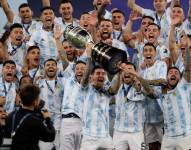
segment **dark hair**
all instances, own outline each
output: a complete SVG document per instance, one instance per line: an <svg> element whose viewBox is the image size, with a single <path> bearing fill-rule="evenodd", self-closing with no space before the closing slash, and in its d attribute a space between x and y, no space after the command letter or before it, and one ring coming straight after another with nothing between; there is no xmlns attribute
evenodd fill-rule
<svg viewBox="0 0 191 150"><path fill-rule="evenodd" d="M155 23L151 23L146 27L148 27L152 25L157 27L160 32L160 28L161 29L159 25Z"/></svg>
<svg viewBox="0 0 191 150"><path fill-rule="evenodd" d="M22 25L18 23L15 23L11 25L10 30L11 31L16 28L20 28L23 29Z"/></svg>
<svg viewBox="0 0 191 150"><path fill-rule="evenodd" d="M178 71L181 77L182 75L182 74L179 69L180 68L178 68L174 66L170 67L169 67L167 71L167 75L168 74L170 70L174 69Z"/></svg>
<svg viewBox="0 0 191 150"><path fill-rule="evenodd" d="M34 85L27 85L23 87L20 92L20 97L23 105L26 106L31 106L34 101L39 97L40 92L40 88L38 86Z"/></svg>
<svg viewBox="0 0 191 150"><path fill-rule="evenodd" d="M92 74L94 74L95 70L100 69L104 69L102 66L96 65L92 68L91 73Z"/></svg>
<svg viewBox="0 0 191 150"><path fill-rule="evenodd" d="M173 8L177 7L183 9L181 5L177 4L173 6Z"/></svg>
<svg viewBox="0 0 191 150"><path fill-rule="evenodd" d="M19 6L18 10L20 11L21 8L28 7L30 8L28 4L29 3L23 3Z"/></svg>
<svg viewBox="0 0 191 150"><path fill-rule="evenodd" d="M45 66L47 62L51 61L55 62L56 66L57 65L57 61L55 59L51 58L49 59L48 59L44 62L44 66Z"/></svg>
<svg viewBox="0 0 191 150"><path fill-rule="evenodd" d="M80 17L83 15L88 14L86 15L90 15L90 13L85 11L86 12L81 13Z"/></svg>
<svg viewBox="0 0 191 150"><path fill-rule="evenodd" d="M3 63L3 67L7 64L11 64L15 66L16 68L16 65L14 61L12 60L7 60Z"/></svg>
<svg viewBox="0 0 191 150"><path fill-rule="evenodd" d="M135 64L134 64L131 62L126 61L124 62L126 65L130 65L133 66L133 67L136 71L136 67Z"/></svg>
<svg viewBox="0 0 191 150"><path fill-rule="evenodd" d="M154 23L154 18L150 16L144 16L143 15L142 20L147 18L153 21Z"/></svg>
<svg viewBox="0 0 191 150"><path fill-rule="evenodd" d="M29 48L28 46L27 53L28 53L34 49L39 49L39 50L41 49L37 46L30 46Z"/></svg>
<svg viewBox="0 0 191 150"><path fill-rule="evenodd" d="M53 8L49 6L45 6L47 7L43 7L40 12L41 12L41 14L46 10L53 10L51 11L55 12Z"/></svg>
<svg viewBox="0 0 191 150"><path fill-rule="evenodd" d="M112 14L116 13L120 13L121 14L125 17L125 13L122 11L118 9L117 9L113 11L112 10Z"/></svg>
<svg viewBox="0 0 191 150"><path fill-rule="evenodd" d="M30 75L25 75L21 77L19 81L19 88L21 86L22 82L23 79L28 78L32 81L33 84L33 80Z"/></svg>
<svg viewBox="0 0 191 150"><path fill-rule="evenodd" d="M72 6L71 0L61 0L59 4L60 7L61 4L70 3Z"/></svg>
<svg viewBox="0 0 191 150"><path fill-rule="evenodd" d="M143 48L143 52L144 50L144 49L146 46L150 46L154 48L155 52L156 51L156 47L151 43L145 43L144 47Z"/></svg>
<svg viewBox="0 0 191 150"><path fill-rule="evenodd" d="M75 65L76 66L81 63L86 65L86 62L82 61L83 60L78 60Z"/></svg>
<svg viewBox="0 0 191 150"><path fill-rule="evenodd" d="M101 24L102 21L112 22L111 21L110 19L105 19L103 18L101 19L99 24Z"/></svg>

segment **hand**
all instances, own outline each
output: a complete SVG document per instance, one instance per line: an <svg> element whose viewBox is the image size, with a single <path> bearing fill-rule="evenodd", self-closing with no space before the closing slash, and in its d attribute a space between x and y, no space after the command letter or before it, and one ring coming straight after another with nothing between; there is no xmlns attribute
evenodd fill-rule
<svg viewBox="0 0 191 150"><path fill-rule="evenodd" d="M106 5L111 5L111 0L104 0L103 4Z"/></svg>
<svg viewBox="0 0 191 150"><path fill-rule="evenodd" d="M60 25L55 25L54 34L54 38L57 40L59 40L61 37L63 33L62 33Z"/></svg>
<svg viewBox="0 0 191 150"><path fill-rule="evenodd" d="M44 119L49 118L51 117L50 112L46 109L44 110L41 111L41 112L43 116Z"/></svg>
<svg viewBox="0 0 191 150"><path fill-rule="evenodd" d="M176 26L181 23L181 18L180 17L176 17L172 18L171 16L171 26Z"/></svg>
<svg viewBox="0 0 191 150"><path fill-rule="evenodd" d="M0 106L1 106L5 105L6 101L6 97L0 97Z"/></svg>
<svg viewBox="0 0 191 150"><path fill-rule="evenodd" d="M5 120L7 116L7 114L3 109L3 107L0 107L0 127L3 126L5 126Z"/></svg>
<svg viewBox="0 0 191 150"><path fill-rule="evenodd" d="M23 76L30 74L29 73L28 66L26 65L22 67L21 72Z"/></svg>
<svg viewBox="0 0 191 150"><path fill-rule="evenodd" d="M140 66L143 71L146 67L146 62L145 61L140 65L142 66Z"/></svg>
<svg viewBox="0 0 191 150"><path fill-rule="evenodd" d="M88 57L91 57L92 50L93 44L92 43L88 43L87 45L86 43L86 53Z"/></svg>
<svg viewBox="0 0 191 150"><path fill-rule="evenodd" d="M130 16L129 14L129 19L130 21L134 21L140 19L141 19L141 15L137 12L139 11L131 11Z"/></svg>
<svg viewBox="0 0 191 150"><path fill-rule="evenodd" d="M112 40L113 39L109 38L104 41L103 42L111 46L112 46Z"/></svg>
<svg viewBox="0 0 191 150"><path fill-rule="evenodd" d="M139 91L141 90L141 83L135 76L133 80L134 80L134 85L138 92Z"/></svg>

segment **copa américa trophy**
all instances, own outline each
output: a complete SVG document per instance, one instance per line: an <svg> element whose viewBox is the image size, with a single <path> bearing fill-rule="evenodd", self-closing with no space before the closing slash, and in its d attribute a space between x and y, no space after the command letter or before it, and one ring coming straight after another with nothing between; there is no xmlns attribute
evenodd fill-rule
<svg viewBox="0 0 191 150"><path fill-rule="evenodd" d="M79 49L85 49L87 43L93 43L92 52L91 56L93 60L103 67L103 68L111 74L116 74L120 69L118 66L119 62L124 62L127 60L127 56L125 51L115 48L105 43L101 42L94 44L93 40L91 36L86 30L79 26L73 27L75 26L69 25L66 29L64 33L64 37L74 46Z"/></svg>

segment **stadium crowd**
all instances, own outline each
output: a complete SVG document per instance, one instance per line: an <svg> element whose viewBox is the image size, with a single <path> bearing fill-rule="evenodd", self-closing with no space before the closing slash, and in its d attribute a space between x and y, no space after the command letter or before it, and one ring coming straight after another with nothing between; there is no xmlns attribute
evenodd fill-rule
<svg viewBox="0 0 191 150"><path fill-rule="evenodd" d="M12 138L12 150L95 150L99 149L132 150L191 150L191 26L191 0L189 0L189 10L186 19L180 0L172 0L170 6L167 7L167 0L153 0L154 10L143 8L137 4L135 0L128 0L126 5L132 10L126 24L124 12L116 8L110 11L105 8L113 2L109 0L91 0L95 10L82 13L79 19L73 17L74 10L70 0L61 0L58 9L61 17L55 16L54 10L50 5L55 1L42 0L41 14L38 19L34 19L32 10L27 3L21 4L18 9L19 15L15 14L9 6L7 0L0 0L0 3L9 23L7 29L0 38L0 125L1 149L6 138ZM114 75L109 74L104 68L92 60L92 44L88 42L85 49L77 49L65 38L63 33L68 25L80 26L90 33L95 43L102 42L126 52L127 60L119 65L120 71ZM40 107L39 102L44 103L38 112L46 123L39 125L36 120L29 115L22 118L17 112L27 112L26 93L38 101L32 104L36 108L30 107L33 113L37 113L34 109ZM141 19L139 31L133 32L133 24L137 19ZM128 51L131 47L135 53L131 59ZM15 128L15 132L8 132L7 126L11 128ZM36 130L30 130L29 126L35 126ZM47 110L51 115L42 112ZM18 121L11 120L15 116Z"/></svg>

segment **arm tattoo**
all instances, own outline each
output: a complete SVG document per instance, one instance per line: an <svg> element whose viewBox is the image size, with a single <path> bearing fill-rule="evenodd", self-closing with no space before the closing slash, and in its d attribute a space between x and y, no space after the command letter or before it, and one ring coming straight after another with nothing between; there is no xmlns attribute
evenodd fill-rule
<svg viewBox="0 0 191 150"><path fill-rule="evenodd" d="M91 70L91 64L92 62L90 57L87 58L86 68L85 73L84 71L83 77L81 81L82 86L86 86L87 85L89 81L89 77Z"/></svg>
<svg viewBox="0 0 191 150"><path fill-rule="evenodd" d="M61 52L60 50L60 57L62 62L63 68L63 70L65 70L69 64L69 63L67 59L67 55L65 51L66 50L62 50Z"/></svg>
<svg viewBox="0 0 191 150"><path fill-rule="evenodd" d="M191 59L190 61L191 57L191 53L190 50L191 52L191 47L188 47L186 50L185 62L185 66L184 77L188 82L191 82Z"/></svg>

